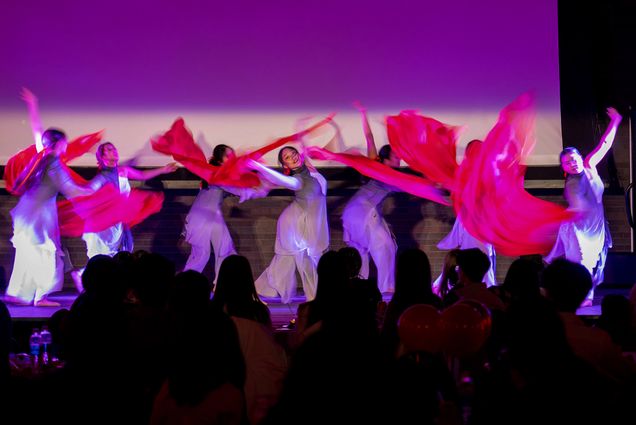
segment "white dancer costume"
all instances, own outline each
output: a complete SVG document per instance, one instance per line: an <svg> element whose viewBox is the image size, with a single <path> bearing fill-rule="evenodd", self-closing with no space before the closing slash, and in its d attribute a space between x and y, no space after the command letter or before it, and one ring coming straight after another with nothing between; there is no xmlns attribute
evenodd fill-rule
<svg viewBox="0 0 636 425"><path fill-rule="evenodd" d="M226 257L237 253L231 236L222 214L222 202L228 193L240 197L239 204L249 199L265 197L270 189L267 185L262 183L258 188L242 188L212 185L200 190L191 207L185 221L184 231L185 239L191 246L191 252L183 270L194 270L201 273L209 260L211 252L210 244L214 252L215 264L215 273L214 277L215 282L221 265Z"/></svg>
<svg viewBox="0 0 636 425"><path fill-rule="evenodd" d="M305 165L291 177L300 181L301 187L295 191L295 196L291 204L287 206L280 216L277 223L277 233L275 245L275 255L268 267L255 282L256 289L259 295L267 297L273 297L280 295L282 303L289 303L296 292L297 281L295 273L297 268L300 274L305 295L308 301L315 297L317 282L317 274L316 269L319 258L329 245L329 235L326 202L326 180L318 173L309 171Z"/></svg>
<svg viewBox="0 0 636 425"><path fill-rule="evenodd" d="M215 280L218 275L220 266L225 258L236 253L232 239L222 214L222 202L226 195L224 188L216 186L209 186L200 190L191 207L185 221L185 239L191 246L191 252L183 270L193 270L202 272L210 258L211 246L214 252L215 266Z"/></svg>
<svg viewBox="0 0 636 425"><path fill-rule="evenodd" d="M68 198L85 194L85 190L75 184L57 156L51 155L44 159L43 170L40 181L34 183L20 198L17 205L11 212L14 228L14 234L11 240L16 251L13 269L6 294L20 299L26 302L37 302L45 298L50 293L61 289L62 280L56 277L56 269L62 270L63 266L56 200L59 191Z"/></svg>
<svg viewBox="0 0 636 425"><path fill-rule="evenodd" d="M611 238L607 222L605 218L602 200L604 186L602 181L595 169L587 167L584 171L576 175L568 174L564 189L564 197L568 201L569 207L581 212L580 216L573 220L561 224L555 246L545 259L548 263L559 257L565 257L567 260L581 264L588 269L593 279L594 287L603 282L603 273L608 250L612 245ZM588 293L587 299L592 299L594 294L594 288Z"/></svg>
<svg viewBox="0 0 636 425"><path fill-rule="evenodd" d="M84 233L82 239L86 242L87 248L87 255L89 259L98 254L112 256L121 251L133 252L133 244L132 235L130 229L122 223L118 223L102 231ZM119 175L118 167L101 167L96 177L91 180L89 184L92 189L96 191L106 184L111 184L119 189L120 193L126 194L130 193L131 188L127 177Z"/></svg>
<svg viewBox="0 0 636 425"><path fill-rule="evenodd" d="M490 267L484 278L484 282L489 287L496 284L495 272L496 268L496 254L494 248L491 244L481 242L469 233L464 226L460 218L457 217L453 227L447 236L438 243L437 247L441 250L464 249L478 248L487 255L491 263ZM439 293L439 287L441 283L442 274L433 282L433 289L435 293Z"/></svg>
<svg viewBox="0 0 636 425"><path fill-rule="evenodd" d="M362 278L367 279L369 274L369 254L375 263L378 273L378 288L383 293L394 292L395 280L395 261L397 246L394 237L380 211L382 202L389 194L397 189L376 180L371 179L358 190L346 205L342 214L343 232L343 239L346 244L357 249L361 255L362 263L360 274Z"/></svg>

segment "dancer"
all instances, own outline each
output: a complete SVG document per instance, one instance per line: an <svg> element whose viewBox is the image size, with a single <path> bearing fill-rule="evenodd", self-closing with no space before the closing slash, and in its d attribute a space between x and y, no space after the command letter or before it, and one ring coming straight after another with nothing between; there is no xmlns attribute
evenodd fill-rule
<svg viewBox="0 0 636 425"><path fill-rule="evenodd" d="M88 187L83 187L74 183L68 171L62 163L59 157L66 151L67 145L66 135L61 130L50 128L35 138L39 153L23 172L23 178L20 183L25 189L17 205L11 212L14 225L14 234L11 241L16 249L14 266L4 300L16 304L27 305L32 303L36 306L54 307L61 304L47 299L47 295L61 288L62 281L56 278L56 269L62 266L56 199L59 192L68 198L83 195L90 195L93 191Z"/></svg>
<svg viewBox="0 0 636 425"><path fill-rule="evenodd" d="M215 269L214 280L217 279L220 266L225 258L236 253L233 241L223 217L221 207L224 198L228 192L239 196L243 195L240 189L223 186L210 185L202 179L202 187L194 201L186 218L184 231L185 239L191 246L191 252L183 270L193 270L202 272L210 257L210 244L214 252L214 261ZM219 144L213 150L213 154L209 161L210 165L221 166L228 159L234 156L234 150L227 145Z"/></svg>
<svg viewBox="0 0 636 425"><path fill-rule="evenodd" d="M314 299L316 290L317 280L316 267L321 254L328 248L329 242L326 201L326 180L317 172L309 169L302 155L294 147L286 146L279 150L278 160L287 175L279 173L253 160L248 161L249 166L260 173L261 177L275 184L294 191L294 199L281 214L277 223L277 233L275 245L275 255L268 267L255 282L258 294L269 298L280 295L282 303L289 303L296 292L296 270L299 270L305 295L308 301Z"/></svg>
<svg viewBox="0 0 636 425"><path fill-rule="evenodd" d="M159 168L148 170L140 170L127 166L120 166L118 152L115 146L110 142L105 142L98 146L96 154L98 169L97 174L89 183L92 189L96 191L105 185L110 183L123 194L129 194L131 190L129 180L147 180L162 174L173 172L178 168L174 162ZM129 227L122 223L118 223L100 232L87 232L82 235L82 239L87 243L87 255L89 259L98 254L113 256L120 251L127 251L132 252L133 248L132 234ZM73 275L74 280L78 277L75 271Z"/></svg>
<svg viewBox="0 0 636 425"><path fill-rule="evenodd" d="M608 224L605 218L602 199L604 186L596 168L612 146L617 130L622 118L616 109L609 107L607 111L610 122L599 143L593 151L583 159L578 150L573 147L567 147L560 153L560 160L562 168L565 173L564 197L568 202L569 210L577 214L573 220L563 222L559 229L557 240L552 250L545 259L548 263L559 257L564 257L569 260L583 265L590 272L594 284L582 306L591 306L594 295L594 287L603 281L603 273L608 250L612 245Z"/></svg>
<svg viewBox="0 0 636 425"><path fill-rule="evenodd" d="M390 193L399 189L374 179L370 179L366 184L362 185L345 206L342 216L344 242L349 246L357 249L362 259L362 266L359 275L364 279L368 279L369 273L369 254L373 260L376 266L378 276L377 281L379 290L383 293L393 293L395 284L394 270L397 245L393 235L381 213L382 202ZM377 153L374 137L368 122L367 112L359 103L355 104L361 114L366 141L368 157L392 168L397 168L400 164L400 159L389 145L384 145Z"/></svg>

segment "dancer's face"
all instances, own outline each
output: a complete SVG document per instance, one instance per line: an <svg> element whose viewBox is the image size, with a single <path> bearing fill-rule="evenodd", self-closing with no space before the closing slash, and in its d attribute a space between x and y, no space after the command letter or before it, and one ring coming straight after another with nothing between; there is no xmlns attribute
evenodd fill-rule
<svg viewBox="0 0 636 425"><path fill-rule="evenodd" d="M102 149L102 152L100 160L103 165L107 167L113 167L117 166L119 157L118 156L118 152L114 145L110 144L106 144Z"/></svg>
<svg viewBox="0 0 636 425"><path fill-rule="evenodd" d="M563 169L566 174L570 174L574 175L579 174L583 171L583 158L578 154L573 152L565 154L561 158L561 164Z"/></svg>
<svg viewBox="0 0 636 425"><path fill-rule="evenodd" d="M66 152L68 144L66 137L62 139L58 140L53 149L54 151L57 156L61 155Z"/></svg>
<svg viewBox="0 0 636 425"><path fill-rule="evenodd" d="M389 158L383 160L383 163L388 166L395 168L400 166L400 162L401 160L399 156L392 150L390 152Z"/></svg>
<svg viewBox="0 0 636 425"><path fill-rule="evenodd" d="M235 153L233 149L231 148L226 148L221 159L221 163L225 163L227 160L233 158L235 155Z"/></svg>
<svg viewBox="0 0 636 425"><path fill-rule="evenodd" d="M302 166L303 164L302 156L295 149L285 148L282 153L281 157L283 165L288 168L293 170Z"/></svg>

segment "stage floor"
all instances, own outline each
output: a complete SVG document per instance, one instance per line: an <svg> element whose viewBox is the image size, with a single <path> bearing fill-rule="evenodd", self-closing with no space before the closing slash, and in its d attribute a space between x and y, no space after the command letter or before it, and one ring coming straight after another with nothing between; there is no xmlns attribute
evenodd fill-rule
<svg viewBox="0 0 636 425"><path fill-rule="evenodd" d="M11 317L13 321L26 321L41 322L45 321L49 318L57 311L61 309L69 309L79 294L74 291L66 291L52 294L48 298L58 302L62 305L58 307L47 307L19 306L7 304ZM267 303L271 313L274 328L278 328L288 324L295 317L297 308L299 304L305 301L305 296L299 296L292 299L291 304L281 304L279 298L263 298L263 301Z"/></svg>
<svg viewBox="0 0 636 425"><path fill-rule="evenodd" d="M74 291L56 293L50 296L50 299L61 303L61 307L46 307L18 306L7 304L11 316L14 321L33 321L41 322L46 320L50 317L57 311L64 308L69 309L76 298L78 294ZM263 298L263 300L268 306L270 310L273 325L275 329L284 327L295 317L298 305L306 300L304 296L298 296L293 298L291 303L287 304L281 304L279 298ZM594 319L601 315L601 308L600 303L590 307L581 308L577 312L578 315L585 316L590 319ZM386 303L390 300L390 296L385 296Z"/></svg>

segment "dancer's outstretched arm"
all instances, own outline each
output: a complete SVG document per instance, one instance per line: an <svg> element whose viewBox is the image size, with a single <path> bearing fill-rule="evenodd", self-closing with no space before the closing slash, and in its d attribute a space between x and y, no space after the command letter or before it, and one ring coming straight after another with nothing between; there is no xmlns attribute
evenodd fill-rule
<svg viewBox="0 0 636 425"><path fill-rule="evenodd" d="M301 189L302 185L301 181L297 179L292 177L286 176L280 173L269 168L258 162L250 159L247 163L249 167L257 171L266 179L272 183L286 188L292 190L297 190Z"/></svg>
<svg viewBox="0 0 636 425"><path fill-rule="evenodd" d="M585 159L585 165L591 168L595 168L598 164L605 156L611 147L615 138L618 127L622 119L622 117L615 108L609 107L607 110L607 114L610 119L610 122L598 145L596 147Z"/></svg>
<svg viewBox="0 0 636 425"><path fill-rule="evenodd" d="M367 147L367 154L368 158L375 160L378 158L378 154L377 149L375 143L374 137L369 124L367 112L365 107L361 103L356 101L353 105L357 108L361 115L363 128L365 135Z"/></svg>
<svg viewBox="0 0 636 425"><path fill-rule="evenodd" d="M29 113L30 122L33 135L36 146L37 152L41 152L43 148L42 139L43 128L39 114L38 101L37 97L27 88L22 88L21 95L21 99L24 100L27 105Z"/></svg>
<svg viewBox="0 0 636 425"><path fill-rule="evenodd" d="M142 181L154 178L162 174L166 174L174 171L178 169L177 163L173 162L161 167L157 168L148 170L139 170L129 166L122 167L124 173L126 177L132 180L142 180Z"/></svg>

